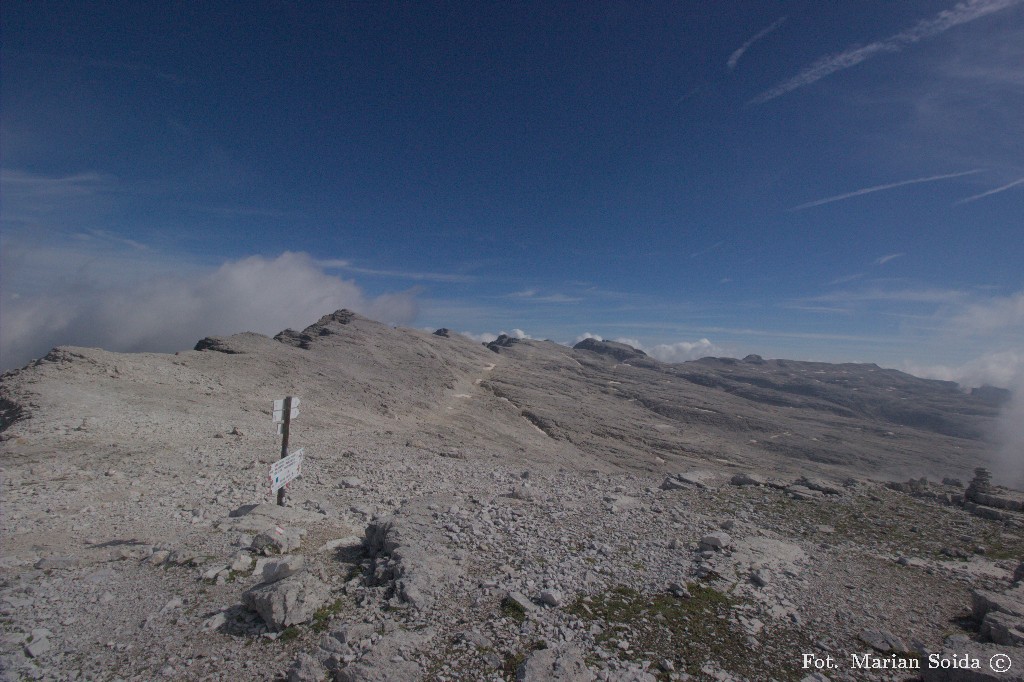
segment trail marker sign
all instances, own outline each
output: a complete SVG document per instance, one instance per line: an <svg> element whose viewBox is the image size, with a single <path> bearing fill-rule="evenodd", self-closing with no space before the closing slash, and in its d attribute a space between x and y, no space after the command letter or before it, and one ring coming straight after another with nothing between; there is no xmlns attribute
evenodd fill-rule
<svg viewBox="0 0 1024 682"><path fill-rule="evenodd" d="M298 417L300 398L292 396L287 397L273 401L273 422L278 424L278 434L282 436L281 453L281 459L271 466L270 476L272 484L272 492L277 491L277 502L278 506L284 506L284 485L298 476L301 470L302 454L302 448L290 456L288 446L291 419Z"/></svg>
<svg viewBox="0 0 1024 682"><path fill-rule="evenodd" d="M298 450L284 458L277 461L271 464L269 474L271 482L271 492L276 492L288 483L301 475L301 470L303 459L303 448L299 448Z"/></svg>
<svg viewBox="0 0 1024 682"><path fill-rule="evenodd" d="M287 398L273 401L273 423L283 423L286 421L285 414L285 407ZM292 397L288 419L295 419L299 414L298 406L300 402L299 397Z"/></svg>

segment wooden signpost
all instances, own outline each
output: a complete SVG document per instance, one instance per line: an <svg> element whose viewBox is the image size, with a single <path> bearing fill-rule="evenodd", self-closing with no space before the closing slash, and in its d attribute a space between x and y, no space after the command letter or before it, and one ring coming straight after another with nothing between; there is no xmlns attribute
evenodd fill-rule
<svg viewBox="0 0 1024 682"><path fill-rule="evenodd" d="M281 456L279 460L270 466L271 492L277 491L277 502L278 506L284 506L284 486L289 482L301 474L301 469L303 454L302 448L291 454L288 451L289 433L291 420L297 417L299 413L298 407L300 401L298 397L288 396L283 399L275 400L273 404L273 421L278 424L278 433L282 435Z"/></svg>

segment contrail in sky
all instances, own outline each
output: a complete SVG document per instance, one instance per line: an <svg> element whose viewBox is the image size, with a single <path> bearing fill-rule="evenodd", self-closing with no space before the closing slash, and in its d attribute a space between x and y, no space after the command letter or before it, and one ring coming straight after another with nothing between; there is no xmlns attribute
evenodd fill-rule
<svg viewBox="0 0 1024 682"><path fill-rule="evenodd" d="M997 188L990 190L986 192L968 197L954 203L954 205L958 205L971 202L1006 190L1018 185L1024 184L1024 178L1019 179Z"/></svg>
<svg viewBox="0 0 1024 682"><path fill-rule="evenodd" d="M982 171L982 169L975 169L970 171L906 180L889 184L870 187L843 194L809 202L793 207L789 211L797 211L880 191L888 190L908 185L924 183L953 178L974 174Z"/></svg>
<svg viewBox="0 0 1024 682"><path fill-rule="evenodd" d="M967 23L1017 4L1022 0L967 0L930 18L922 20L909 29L868 45L851 47L842 52L824 57L807 67L795 76L762 93L749 102L753 104L765 103L799 88L809 85L836 72L847 69L882 53L898 52L908 46L940 34L953 27Z"/></svg>
<svg viewBox="0 0 1024 682"><path fill-rule="evenodd" d="M746 51L756 42L781 26L785 21L787 17L784 16L769 26L763 29L748 40L736 50L732 53L727 62L728 68L733 70Z"/></svg>

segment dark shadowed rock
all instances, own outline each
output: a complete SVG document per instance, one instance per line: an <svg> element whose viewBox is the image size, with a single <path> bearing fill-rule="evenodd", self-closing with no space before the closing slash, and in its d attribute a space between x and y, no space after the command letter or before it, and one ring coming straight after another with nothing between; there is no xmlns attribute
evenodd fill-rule
<svg viewBox="0 0 1024 682"><path fill-rule="evenodd" d="M985 404L996 407L1002 407L1009 403L1013 395L1011 391L1007 389L986 385L971 389L970 395L977 398Z"/></svg>
<svg viewBox="0 0 1024 682"><path fill-rule="evenodd" d="M440 337L449 338L451 333L448 328L441 328L434 331L433 334Z"/></svg>
<svg viewBox="0 0 1024 682"><path fill-rule="evenodd" d="M493 341L483 344L490 350L496 353L499 353L501 348L508 348L515 344L520 342L520 339L503 334Z"/></svg>
<svg viewBox="0 0 1024 682"><path fill-rule="evenodd" d="M336 325L349 325L357 317L355 313L346 309L342 309L321 317L317 322L307 327L300 333L288 328L274 336L274 340L307 350L317 337L327 336L337 333Z"/></svg>
<svg viewBox="0 0 1024 682"><path fill-rule="evenodd" d="M627 344L611 341L590 338L582 341L573 346L574 350L584 350L610 356L621 362L625 362L630 360L648 357L646 353Z"/></svg>
<svg viewBox="0 0 1024 682"><path fill-rule="evenodd" d="M245 351L234 348L225 339L217 337L205 337L196 343L193 350L200 351L204 351L208 350L218 352L229 354L239 354Z"/></svg>

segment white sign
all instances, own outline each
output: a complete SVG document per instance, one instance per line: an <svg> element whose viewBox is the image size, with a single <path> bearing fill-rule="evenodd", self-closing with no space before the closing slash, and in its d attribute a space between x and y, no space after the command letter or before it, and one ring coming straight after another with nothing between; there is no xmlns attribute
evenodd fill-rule
<svg viewBox="0 0 1024 682"><path fill-rule="evenodd" d="M303 460L303 448L300 448L294 452L270 465L269 477L271 481L271 492L275 492L292 480L298 477L301 473L301 468Z"/></svg>
<svg viewBox="0 0 1024 682"><path fill-rule="evenodd" d="M280 399L273 402L273 423L283 423L284 419L284 399ZM300 403L300 399L297 397L292 397L291 404L290 419L295 419L299 414L298 407Z"/></svg>

